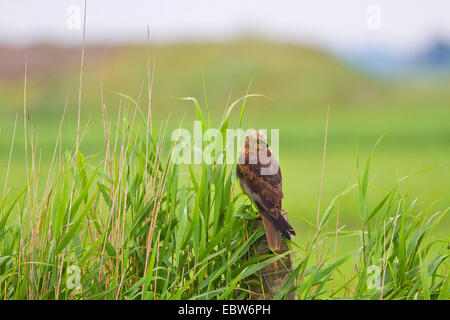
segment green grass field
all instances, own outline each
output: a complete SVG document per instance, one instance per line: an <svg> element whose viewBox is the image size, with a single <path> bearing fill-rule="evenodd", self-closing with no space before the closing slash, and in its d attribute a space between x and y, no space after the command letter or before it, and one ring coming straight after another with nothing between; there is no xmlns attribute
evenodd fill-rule
<svg viewBox="0 0 450 320"><path fill-rule="evenodd" d="M325 127L328 104L330 109L327 148L320 216L324 215L331 200L351 185L358 182L357 153L361 172L372 148L380 137L385 135L371 157L370 176L367 191L367 210L372 210L403 177L410 176L399 184L398 191L406 206L417 198L418 212L446 212L449 206L450 165L450 79L443 79L433 82L410 79L391 81L378 80L352 70L332 57L315 49L250 41L229 44L181 45L151 48L151 62L155 67L152 101L153 120L156 128L164 127L163 122L168 119L167 135L182 122L190 130L196 117L192 103L175 99L188 96L196 97L205 106L204 90L212 122L218 125L229 103L245 95L251 81L250 92L266 96L247 98L243 120L243 128L280 128L280 163L283 175L284 206L297 233L296 244L304 249L312 228L308 222L315 225L320 188ZM145 111L148 103L147 50L143 45L117 49L105 48L111 52L102 59L89 60L90 47L86 51L86 62L82 94L82 137L80 149L92 166L102 163L106 149L101 106L101 90L110 119L116 119L121 101L123 105L130 102L113 92L119 92L134 98ZM73 155L76 137L79 78L79 66L75 63L52 73L32 73L33 65L28 66L30 73L27 80L27 107L30 111L30 126L37 143L36 158L41 176L46 177L56 142L59 125L67 98L67 112L63 126L61 151L71 150ZM0 85L0 100L2 104L2 115L0 119L0 177L5 179L14 127L17 118L16 134L7 183L8 199L19 193L26 184L23 112L23 77L12 80L2 79ZM350 232L364 227L367 221L361 215L361 195L357 188L339 201L325 230L333 233L336 228L336 211L339 215L338 228L344 228L337 245L333 235L325 237L321 248L333 259L335 249L338 258L359 249L361 242L359 234ZM444 216L428 236L427 243L448 242L449 218ZM338 285L344 285L354 276L353 261L349 259L341 264L335 279ZM240 109L231 114L230 127L238 126ZM45 194L44 178L36 186L37 194ZM158 296L142 294L141 298L168 298L167 294ZM443 272L448 278L448 259L444 258ZM180 176L189 176L188 168L180 168ZM84 293L77 297L92 298L96 294ZM16 291L16 297L25 297L27 293ZM10 224L16 221L15 213L8 220ZM123 291L119 288L118 297L126 298ZM68 252L76 243L66 243ZM221 284L233 279L228 274ZM353 297L368 297L366 292ZM205 298L200 289L197 298ZM70 297L74 294L67 291L64 297ZM34 297L43 298L36 290ZM144 292L152 286L147 282ZM54 291L47 297L56 298ZM118 296L105 294L111 299ZM180 292L181 297L191 297Z"/></svg>

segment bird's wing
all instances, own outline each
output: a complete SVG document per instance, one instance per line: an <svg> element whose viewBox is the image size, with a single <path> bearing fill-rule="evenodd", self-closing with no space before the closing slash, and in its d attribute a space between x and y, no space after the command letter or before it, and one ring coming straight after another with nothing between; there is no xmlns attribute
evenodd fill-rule
<svg viewBox="0 0 450 320"><path fill-rule="evenodd" d="M283 198L282 185L282 177L280 168L275 158L271 155L269 163L263 164L253 159L251 155L244 159L244 155L241 155L239 163L236 170L242 186L255 202L258 200L265 209L268 210L272 208L279 208L281 211L281 199ZM266 168L267 172L269 167L276 168L273 174L261 174ZM276 216L279 212L274 212Z"/></svg>
<svg viewBox="0 0 450 320"><path fill-rule="evenodd" d="M264 164L250 161L244 162L242 158L237 166L236 170L241 186L245 191L253 200L262 214L270 220L284 236L290 239L291 235L295 235L294 231L287 221L281 215L281 200L283 197L281 171L274 157L271 157L270 163ZM270 166L275 167L275 164L277 169L273 175L262 175L260 170Z"/></svg>

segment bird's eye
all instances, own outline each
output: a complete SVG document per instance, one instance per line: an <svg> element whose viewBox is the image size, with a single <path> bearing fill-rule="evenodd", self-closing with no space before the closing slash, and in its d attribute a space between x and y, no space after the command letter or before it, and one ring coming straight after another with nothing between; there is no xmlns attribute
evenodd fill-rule
<svg viewBox="0 0 450 320"><path fill-rule="evenodd" d="M268 142L267 144L266 142L266 147L269 148Z"/></svg>

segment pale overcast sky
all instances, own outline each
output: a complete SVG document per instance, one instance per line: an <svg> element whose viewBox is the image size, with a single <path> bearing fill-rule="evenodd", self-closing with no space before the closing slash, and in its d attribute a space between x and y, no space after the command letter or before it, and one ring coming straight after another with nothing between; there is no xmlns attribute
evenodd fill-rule
<svg viewBox="0 0 450 320"><path fill-rule="evenodd" d="M427 44L435 35L450 40L450 0L376 0L372 1L360 0L316 0L312 1L278 0L163 0L159 1L129 0L87 0L87 42L128 42L145 41L147 24L150 28L152 41L167 42L180 41L225 40L244 34L254 34L272 39L305 43L309 43L336 50L342 50L383 47L395 50L408 50L417 48ZM0 43L24 45L35 42L48 41L79 44L81 39L81 29L77 29L77 10L83 10L83 0L0 0Z"/></svg>

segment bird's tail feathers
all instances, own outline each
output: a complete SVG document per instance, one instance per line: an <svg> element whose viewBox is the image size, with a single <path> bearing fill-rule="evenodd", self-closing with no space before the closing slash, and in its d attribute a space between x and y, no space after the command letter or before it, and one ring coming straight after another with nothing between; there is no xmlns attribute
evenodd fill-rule
<svg viewBox="0 0 450 320"><path fill-rule="evenodd" d="M274 218L271 214L264 212L262 212L266 218L268 218L273 224L281 233L285 237L290 240L292 240L292 239L296 234L293 228L283 216L281 212L278 214L278 218Z"/></svg>
<svg viewBox="0 0 450 320"><path fill-rule="evenodd" d="M281 246L281 236L280 232L270 220L263 215L263 223L265 231L268 246L271 250L276 251L280 250Z"/></svg>

